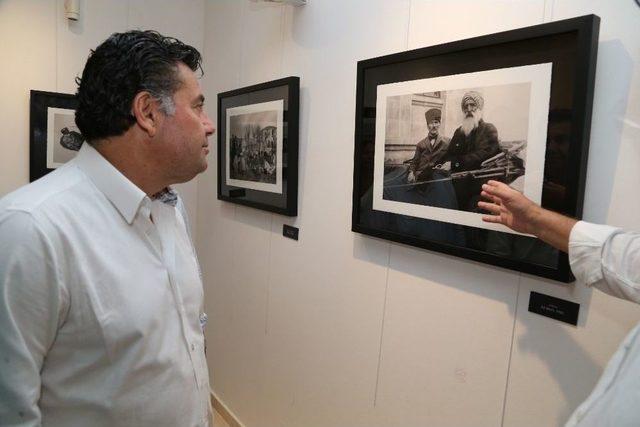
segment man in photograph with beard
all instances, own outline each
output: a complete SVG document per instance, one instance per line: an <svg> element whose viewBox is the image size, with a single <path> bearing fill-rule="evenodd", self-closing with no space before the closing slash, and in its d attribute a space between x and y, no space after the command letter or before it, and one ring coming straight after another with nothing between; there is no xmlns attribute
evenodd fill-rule
<svg viewBox="0 0 640 427"><path fill-rule="evenodd" d="M482 162L494 156L500 152L500 148L498 140L498 131L494 125L483 120L484 97L477 91L469 91L462 96L461 107L464 116L462 124L455 131L443 160L442 169L449 170L453 173L479 169ZM483 179L475 179L470 176L453 180L459 210L476 211L481 187L487 181Z"/></svg>

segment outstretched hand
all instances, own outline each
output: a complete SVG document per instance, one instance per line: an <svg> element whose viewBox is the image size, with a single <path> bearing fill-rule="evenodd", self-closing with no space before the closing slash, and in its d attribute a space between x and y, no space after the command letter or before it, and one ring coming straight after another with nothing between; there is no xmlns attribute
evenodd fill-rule
<svg viewBox="0 0 640 427"><path fill-rule="evenodd" d="M491 215L485 215L481 218L486 222L502 224L520 233L535 234L535 227L533 221L540 207L518 191L501 182L491 180L482 186L481 196L488 201L482 201L478 202L478 206L482 209L489 212Z"/></svg>
<svg viewBox="0 0 640 427"><path fill-rule="evenodd" d="M564 252L568 252L569 240L571 232L578 220L542 208L517 191L505 184L497 181L490 180L483 185L481 195L489 202L481 201L477 205L491 214L483 216L483 221L502 224L518 232L535 235L543 241Z"/></svg>

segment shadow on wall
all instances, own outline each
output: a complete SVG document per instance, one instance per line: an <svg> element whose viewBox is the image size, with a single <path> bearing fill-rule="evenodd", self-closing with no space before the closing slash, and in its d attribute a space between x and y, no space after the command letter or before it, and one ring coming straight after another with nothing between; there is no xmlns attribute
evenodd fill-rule
<svg viewBox="0 0 640 427"><path fill-rule="evenodd" d="M616 39L599 43L590 143L586 190L584 202L583 216L586 220L598 223L605 223L608 216L623 130L633 69L633 61L620 40Z"/></svg>
<svg viewBox="0 0 640 427"><path fill-rule="evenodd" d="M305 6L292 8L292 21L291 36L293 41L303 47L313 49L321 49L337 45L340 40L339 35L349 34L350 20L353 16L349 14L349 7L351 2L344 2L339 13L332 14L332 19L326 20L319 20L317 16L328 15L327 10L317 10L323 6L331 8L336 6L321 2L311 1Z"/></svg>
<svg viewBox="0 0 640 427"><path fill-rule="evenodd" d="M312 163L307 159L309 152L309 128L312 105L308 88L303 85L300 87L299 102L299 130L298 163L298 218L302 218L304 213L304 208L306 204L304 198L305 194L304 190L305 188L307 164ZM282 218L284 222L290 225L294 223L295 218Z"/></svg>
<svg viewBox="0 0 640 427"><path fill-rule="evenodd" d="M425 280L425 287L431 282L505 304L505 310L513 310L514 304L520 304L517 316L522 333L514 344L520 354L530 354L545 365L549 374L540 379L552 378L563 397L563 404L557 417L557 425L563 425L576 407L585 399L593 388L601 372L602 367L572 335L570 330L555 320L543 318L533 323L522 320L526 316L538 316L527 311L529 287L523 286L517 302L515 299L517 282L508 283L509 278L517 279L521 273L513 272L494 266L397 244L389 243L392 247L391 268ZM371 254L379 253L382 240L354 234L354 256L361 260L379 264L380 260ZM587 322L592 291L584 287L579 287L571 291L572 299L578 299L582 307L577 328L584 328ZM553 281L536 277L543 292L545 287L556 286L566 287ZM553 330L542 327L529 327L530 323L540 326L546 322L551 322ZM534 386L538 379L533 377L526 381ZM513 286L514 292L507 291L509 286Z"/></svg>
<svg viewBox="0 0 640 427"><path fill-rule="evenodd" d="M583 217L587 220L598 223L605 223L608 216L623 130L633 69L633 61L619 39L599 43L591 129L587 181L583 211ZM532 346L531 343L549 343L549 333L542 328L528 328L518 341L518 345L522 352L534 353L538 359L545 363L551 375L556 381L565 398L567 405L557 419L558 425L563 424L582 401L589 395L601 373L602 368L564 328L556 328L553 338L557 346ZM590 294L585 298L581 298L581 314L578 327L584 327L587 321L591 299L591 290L584 290ZM549 347L562 348L562 358L558 359L558 351L549 351Z"/></svg>
<svg viewBox="0 0 640 427"><path fill-rule="evenodd" d="M582 401L586 399L593 389L603 369L576 340L562 327L555 321L551 319L540 319L552 323L548 324L555 329L551 335L548 329L543 327L529 328L525 327L524 334L519 337L517 344L521 354L532 354L546 365L550 377L555 380L564 398L565 404L557 417L557 425L564 425L569 417ZM581 318L589 311L583 304L581 310ZM585 322L582 318L578 327ZM536 378L531 378L532 383L536 382Z"/></svg>

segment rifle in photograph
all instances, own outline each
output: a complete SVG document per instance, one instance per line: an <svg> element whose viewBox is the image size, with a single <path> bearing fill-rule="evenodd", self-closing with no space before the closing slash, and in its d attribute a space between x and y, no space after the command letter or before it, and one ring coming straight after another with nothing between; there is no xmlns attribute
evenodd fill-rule
<svg viewBox="0 0 640 427"><path fill-rule="evenodd" d="M479 169L465 171L453 172L447 177L421 181L412 183L384 186L384 188L400 188L405 187L409 188L421 185L432 183L450 181L466 178L477 179L501 179L508 184L524 174L525 170L523 166L522 161L517 155L524 147L524 143L518 146L506 149L492 157L482 162ZM441 170L438 166L434 166L434 170Z"/></svg>

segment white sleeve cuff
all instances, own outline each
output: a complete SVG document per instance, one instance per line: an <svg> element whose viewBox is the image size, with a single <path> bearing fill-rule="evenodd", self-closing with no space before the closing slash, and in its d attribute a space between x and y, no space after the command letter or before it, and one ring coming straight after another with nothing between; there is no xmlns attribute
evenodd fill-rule
<svg viewBox="0 0 640 427"><path fill-rule="evenodd" d="M569 260L572 271L578 281L590 286L603 279L602 264L602 248L611 235L621 230L612 226L592 224L584 221L580 221L574 225L571 231L569 241Z"/></svg>

